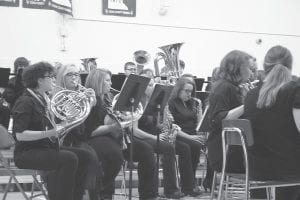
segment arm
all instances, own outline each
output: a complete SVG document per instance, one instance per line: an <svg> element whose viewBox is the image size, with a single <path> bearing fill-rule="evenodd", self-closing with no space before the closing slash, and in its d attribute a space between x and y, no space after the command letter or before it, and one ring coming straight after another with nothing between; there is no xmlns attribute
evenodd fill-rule
<svg viewBox="0 0 300 200"><path fill-rule="evenodd" d="M179 130L177 136L180 137L185 138L191 140L193 140L202 144L203 142L202 138L197 135L190 135L186 133L181 130Z"/></svg>
<svg viewBox="0 0 300 200"><path fill-rule="evenodd" d="M294 107L292 111L293 113L293 117L295 121L295 122L298 132L300 132L300 119L299 121L300 117L300 109L295 108Z"/></svg>
<svg viewBox="0 0 300 200"><path fill-rule="evenodd" d="M26 130L21 133L16 133L16 136L17 140L22 141L33 141L42 139L50 137L57 137L58 133L59 132L54 129L46 131L36 131Z"/></svg>
<svg viewBox="0 0 300 200"><path fill-rule="evenodd" d="M92 130L91 137L93 137L101 135L105 135L109 133L116 133L120 134L122 130L120 126L118 125L120 124L114 123L113 124L107 125L101 125L97 127L93 132Z"/></svg>
<svg viewBox="0 0 300 200"><path fill-rule="evenodd" d="M242 106L239 106L233 109L229 110L229 111L226 116L225 119L237 119L241 116L243 115L244 111L244 105L240 105Z"/></svg>
<svg viewBox="0 0 300 200"><path fill-rule="evenodd" d="M133 123L133 127L134 131L133 129L134 136L135 136L141 139L148 139L146 138L152 139L156 139L156 137L155 136L148 133L138 128L138 121L136 121Z"/></svg>

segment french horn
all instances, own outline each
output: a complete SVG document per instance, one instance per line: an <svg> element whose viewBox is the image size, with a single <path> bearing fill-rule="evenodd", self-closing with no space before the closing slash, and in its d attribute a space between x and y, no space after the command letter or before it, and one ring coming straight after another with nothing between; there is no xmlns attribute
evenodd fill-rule
<svg viewBox="0 0 300 200"><path fill-rule="evenodd" d="M91 97L87 96L86 92L86 88L80 85L79 85L79 90L77 91L70 90L62 88L56 85L53 86L60 89L56 94L52 95L54 96L50 99L50 109L55 116L63 122L63 127L58 127L62 129L59 136L59 139L63 139L67 135L68 131L75 127L84 122L84 121L88 116L90 112L91 108Z"/></svg>

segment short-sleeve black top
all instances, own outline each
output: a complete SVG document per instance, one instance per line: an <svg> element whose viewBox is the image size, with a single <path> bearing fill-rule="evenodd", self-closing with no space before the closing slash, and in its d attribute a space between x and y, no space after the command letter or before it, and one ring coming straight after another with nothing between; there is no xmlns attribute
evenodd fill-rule
<svg viewBox="0 0 300 200"><path fill-rule="evenodd" d="M269 108L257 109L256 104L259 95L260 87L258 87L248 93L245 100L245 118L249 119L252 125L254 138L254 145L250 150L250 175L255 178L262 179L270 179L268 178L276 179L277 176L282 175L287 175L300 174L300 134L296 127L292 112L293 108L300 109L300 86L299 81L291 81L283 86L278 92L275 104Z"/></svg>
<svg viewBox="0 0 300 200"><path fill-rule="evenodd" d="M238 85L226 80L220 80L214 84L214 88L209 97L209 106L208 115L210 127L210 132L207 143L208 149L208 157L210 164L214 164L222 162L222 142L221 137L222 125L222 121L227 115L230 110L239 106L242 105L240 89Z"/></svg>
<svg viewBox="0 0 300 200"><path fill-rule="evenodd" d="M196 134L197 120L197 114L196 107L198 102L196 101L192 98L185 102L185 106L181 99L177 97L177 98L170 99L168 105L169 105L169 109L174 119L174 123L176 124L185 132L192 135Z"/></svg>
<svg viewBox="0 0 300 200"><path fill-rule="evenodd" d="M87 138L91 138L91 136L92 132L98 128L98 126L104 125L105 123L105 118L108 113L109 109L111 109L111 96L110 94L104 96L103 100L99 97L95 97L97 98L97 102L95 106L92 109L88 117L85 121L84 126L85 124L85 134L87 134ZM105 135L105 136L109 137L115 140L117 140L110 134L109 133ZM120 142L118 137L117 142ZM121 133L120 136L121 138Z"/></svg>
<svg viewBox="0 0 300 200"><path fill-rule="evenodd" d="M47 106L42 104L31 94L25 89L23 93L16 102L12 112L13 118L13 133L16 140L16 144L15 153L25 151L34 148L51 148L58 149L58 143L53 143L47 138L42 139L33 141L17 141L15 133L21 133L26 130L38 131L42 131L48 129L52 129L53 127L50 121L47 117L46 112Z"/></svg>

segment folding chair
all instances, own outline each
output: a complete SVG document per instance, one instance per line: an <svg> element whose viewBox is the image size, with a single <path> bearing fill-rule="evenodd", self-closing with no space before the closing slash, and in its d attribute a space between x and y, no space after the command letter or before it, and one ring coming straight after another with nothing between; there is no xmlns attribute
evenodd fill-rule
<svg viewBox="0 0 300 200"><path fill-rule="evenodd" d="M20 169L14 166L12 161L13 159L13 148L14 144L13 139L11 136L4 127L0 126L0 138L1 142L0 147L0 176L8 176L9 178L8 182L5 188L2 200L5 200L12 182L15 182L16 185L19 190L22 194L25 199L28 200L32 199L38 196L42 195L47 199L49 198L48 197L44 189L42 184L38 179L38 173L36 170ZM32 185L31 196L27 195L21 185L19 180L18 180L17 176L31 176L33 180L32 181ZM35 186L42 192L38 194L34 194Z"/></svg>
<svg viewBox="0 0 300 200"><path fill-rule="evenodd" d="M271 192L277 187L286 187L291 186L300 185L300 180L295 178L295 180L285 181L254 181L249 179L249 165L247 147L251 147L254 144L252 130L250 121L245 119L238 119L236 120L223 120L222 123L223 128L222 133L223 160L222 172L221 177L218 195L218 200L221 200L223 196L226 199L232 198L237 199L237 198L244 199L248 200L250 195L250 189L254 189L265 188L267 192L267 199L270 200L272 195L270 194L274 194L275 199L275 192ZM226 169L227 162L228 148L233 145L241 146L243 151L244 159L245 170L245 174L236 174L226 173L225 169Z"/></svg>

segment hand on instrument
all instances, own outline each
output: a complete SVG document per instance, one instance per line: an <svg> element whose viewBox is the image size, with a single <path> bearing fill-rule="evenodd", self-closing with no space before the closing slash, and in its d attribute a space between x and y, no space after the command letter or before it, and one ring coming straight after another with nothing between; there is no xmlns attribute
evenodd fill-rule
<svg viewBox="0 0 300 200"><path fill-rule="evenodd" d="M122 130L122 126L121 128L120 124L116 123L112 123L114 124L109 125L110 129L109 128L110 132L114 138L118 138L121 134Z"/></svg>
<svg viewBox="0 0 300 200"><path fill-rule="evenodd" d="M87 88L84 92L84 94L90 98L92 106L93 105L97 104L96 103L96 98L95 91L91 88Z"/></svg>
<svg viewBox="0 0 300 200"><path fill-rule="evenodd" d="M126 121L124 122L120 122L121 128L123 129L129 127L133 126L132 125L132 122L130 121Z"/></svg>
<svg viewBox="0 0 300 200"><path fill-rule="evenodd" d="M160 134L160 141L168 142L168 138L169 139L167 135L165 134Z"/></svg>
<svg viewBox="0 0 300 200"><path fill-rule="evenodd" d="M198 135L190 135L190 139L202 144L204 144L204 141L202 137Z"/></svg>

